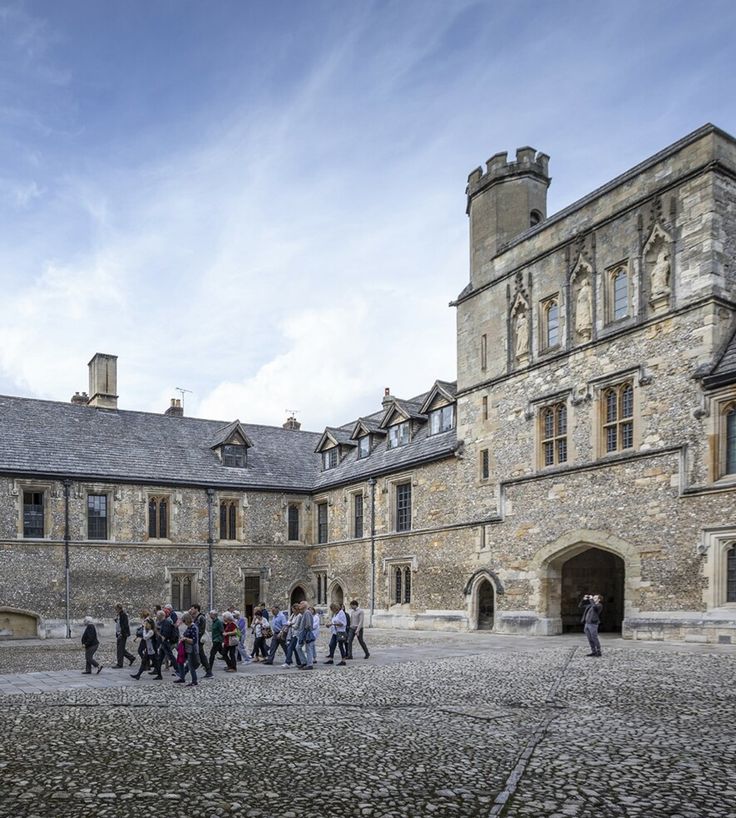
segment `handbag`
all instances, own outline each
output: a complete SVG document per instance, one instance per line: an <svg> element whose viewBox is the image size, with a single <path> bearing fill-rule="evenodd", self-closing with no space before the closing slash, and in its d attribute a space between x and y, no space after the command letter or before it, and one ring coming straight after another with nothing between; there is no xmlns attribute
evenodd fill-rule
<svg viewBox="0 0 736 818"><path fill-rule="evenodd" d="M347 635L345 631L341 631L336 634L338 644L339 643L345 643L347 640Z"/></svg>
<svg viewBox="0 0 736 818"><path fill-rule="evenodd" d="M267 639L268 639L272 638L273 634L272 629L269 627L263 627L262 630L262 636Z"/></svg>
<svg viewBox="0 0 736 818"><path fill-rule="evenodd" d="M314 642L316 638L313 632L314 631L308 630L305 636L304 642L309 643Z"/></svg>

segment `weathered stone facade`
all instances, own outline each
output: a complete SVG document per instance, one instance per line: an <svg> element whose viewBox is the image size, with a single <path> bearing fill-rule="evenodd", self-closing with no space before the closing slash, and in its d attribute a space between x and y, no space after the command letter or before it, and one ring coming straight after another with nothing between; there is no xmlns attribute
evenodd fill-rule
<svg viewBox="0 0 736 818"><path fill-rule="evenodd" d="M523 147L513 162L498 153L468 181L471 253L470 283L456 300L458 384L438 381L428 393L405 402L386 395L380 412L319 434L300 431L293 419L282 429L184 419L176 406L159 416L117 412L115 356L96 356L90 363L90 395L75 397L70 406L12 399L0 401L0 615L9 633L26 611L42 633L58 632L87 613L104 619L118 599L134 610L159 601L248 606L262 600L284 605L305 595L322 606L356 597L368 608L371 624L552 634L577 626L580 594L599 591L607 598L605 626L635 638L736 641L736 265L736 142L707 125L559 213L546 218L548 157ZM105 538L89 539L89 497L105 496ZM33 501L43 519L42 536L29 536L24 516ZM109 448L104 461L81 455L85 439ZM163 499L166 536L152 536L152 516ZM24 446L18 441L38 426L49 428ZM23 420L25 411L41 413L35 423ZM113 434L104 430L111 417L118 423Z"/></svg>

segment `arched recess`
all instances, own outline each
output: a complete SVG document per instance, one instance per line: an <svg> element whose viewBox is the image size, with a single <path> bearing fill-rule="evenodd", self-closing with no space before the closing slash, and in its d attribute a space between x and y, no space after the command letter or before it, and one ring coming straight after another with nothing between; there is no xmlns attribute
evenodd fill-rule
<svg viewBox="0 0 736 818"><path fill-rule="evenodd" d="M288 591L289 609L290 611L291 606L306 599L308 600L308 593L311 589L311 583L305 577L292 583Z"/></svg>
<svg viewBox="0 0 736 818"><path fill-rule="evenodd" d="M39 614L26 610L3 606L0 610L0 639L12 639L35 638L41 636L41 618Z"/></svg>
<svg viewBox="0 0 736 818"><path fill-rule="evenodd" d="M534 586L538 612L541 620L541 632L549 634L561 633L563 628L561 607L562 593L563 566L571 559L591 549L608 552L620 558L624 567L623 590L623 620L635 613L633 591L641 586L641 560L637 548L627 542L604 531L577 529L567 533L538 551L530 564L529 569Z"/></svg>
<svg viewBox="0 0 736 818"><path fill-rule="evenodd" d="M499 577L491 570L484 568L475 572L468 581L463 591L466 597L466 603L468 614L469 630L487 629L481 625L487 625L487 611L480 608L486 608L486 585L490 585L492 593L492 610L497 610L496 600L498 596L504 594L504 587Z"/></svg>
<svg viewBox="0 0 736 818"><path fill-rule="evenodd" d="M328 591L327 598L328 604L337 604L338 607L344 604L347 596L346 584L339 578L334 578L328 587Z"/></svg>

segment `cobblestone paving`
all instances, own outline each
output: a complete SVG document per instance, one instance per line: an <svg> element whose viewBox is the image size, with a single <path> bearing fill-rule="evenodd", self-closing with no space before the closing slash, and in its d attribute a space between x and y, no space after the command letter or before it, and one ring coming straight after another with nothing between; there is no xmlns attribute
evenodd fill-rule
<svg viewBox="0 0 736 818"><path fill-rule="evenodd" d="M359 816L382 818L429 816L646 816L650 818L733 818L736 814L734 719L736 708L736 652L733 648L604 643L604 659L588 659L580 639L513 639L493 636L370 632L372 659L310 673L254 668L236 676L219 675L206 686L188 690L168 683L61 690L0 697L0 730L4 739L0 763L0 817L5 818L127 818L138 815L270 818ZM60 645L0 647L2 673L44 655L58 663L70 648ZM79 651L67 657L79 669Z"/></svg>

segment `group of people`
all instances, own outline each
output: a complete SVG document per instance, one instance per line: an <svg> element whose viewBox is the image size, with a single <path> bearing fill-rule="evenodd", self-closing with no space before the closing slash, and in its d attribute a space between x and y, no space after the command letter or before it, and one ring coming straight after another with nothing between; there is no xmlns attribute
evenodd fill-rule
<svg viewBox="0 0 736 818"><path fill-rule="evenodd" d="M291 611L282 611L276 604L269 609L262 602L254 611L250 622L234 606L221 613L214 610L206 615L196 603L184 614L176 612L171 605L155 606L153 612L146 609L140 612L141 623L135 634L140 665L133 678L138 680L145 671L156 680L163 680L162 670L170 669L175 678L174 683L198 686L197 670L201 667L205 672L204 678L212 678L216 659L220 657L225 663L225 672L236 673L238 664L254 662L273 665L280 647L284 656L283 668L295 665L301 670L312 670L317 661L316 645L320 630L320 615L305 601L291 606ZM356 638L367 660L370 654L364 639L364 613L357 600L352 600L349 610L335 604L330 606L331 619L328 625L331 635L325 664L334 664L335 652L339 649L340 666L353 659L353 644ZM117 661L113 668L122 669L126 658L132 667L137 657L128 651L127 643L131 635L129 618L122 605L118 603L115 616ZM93 657L100 643L92 617L87 616L81 642L85 650L85 674L91 674L94 667L98 673L104 668ZM249 632L253 636L250 648L246 645Z"/></svg>

